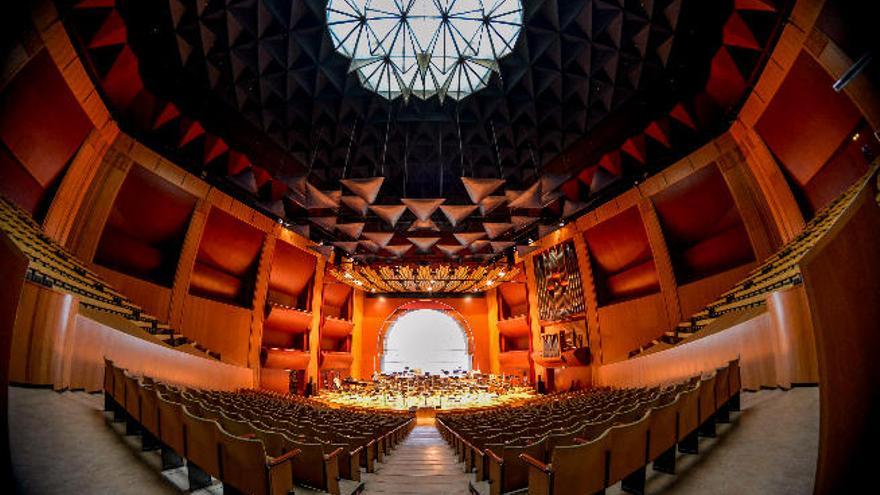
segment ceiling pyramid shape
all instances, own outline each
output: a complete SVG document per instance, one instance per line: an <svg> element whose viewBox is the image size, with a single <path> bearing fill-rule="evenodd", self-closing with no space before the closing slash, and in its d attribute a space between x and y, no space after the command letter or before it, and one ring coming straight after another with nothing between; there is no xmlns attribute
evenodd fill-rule
<svg viewBox="0 0 880 495"><path fill-rule="evenodd" d="M363 199L370 204L374 203L384 182L385 178L383 177L375 177L371 178L345 179L340 179L340 182L347 188L355 194Z"/></svg>
<svg viewBox="0 0 880 495"><path fill-rule="evenodd" d="M542 207L543 205L541 201L541 182L536 182L516 198L509 202L509 207L512 209L537 209Z"/></svg>
<svg viewBox="0 0 880 495"><path fill-rule="evenodd" d="M365 216L368 210L369 204L368 202L359 196L343 196L340 198L340 202L359 214L361 216Z"/></svg>
<svg viewBox="0 0 880 495"><path fill-rule="evenodd" d="M337 217L334 216L330 217L311 217L309 220L315 224L323 228L325 231L332 232L335 228L337 224Z"/></svg>
<svg viewBox="0 0 880 495"><path fill-rule="evenodd" d="M438 231L440 230L436 223L432 220L428 219L424 220L418 220L418 219L412 223L408 229L408 231L417 231L421 230Z"/></svg>
<svg viewBox="0 0 880 495"><path fill-rule="evenodd" d="M383 246L381 246L375 242L370 240L363 240L359 241L360 246L361 246L373 253L378 253L378 251L382 249Z"/></svg>
<svg viewBox="0 0 880 495"><path fill-rule="evenodd" d="M520 230L525 228L535 223L538 219L534 217L524 216L511 216L511 222L516 230Z"/></svg>
<svg viewBox="0 0 880 495"><path fill-rule="evenodd" d="M504 251L504 250L514 246L515 244L514 242L506 241L501 242L492 241L490 244L494 252L498 253Z"/></svg>
<svg viewBox="0 0 880 495"><path fill-rule="evenodd" d="M451 258L456 257L461 250L465 249L465 246L459 245L442 245L438 244L437 247L439 250Z"/></svg>
<svg viewBox="0 0 880 495"><path fill-rule="evenodd" d="M413 246L412 244L408 244L404 245L393 245L385 246L385 250L389 252L393 255L399 258L406 254Z"/></svg>
<svg viewBox="0 0 880 495"><path fill-rule="evenodd" d="M583 202L573 202L567 200L564 205L562 215L564 219L573 215L587 207L587 204Z"/></svg>
<svg viewBox="0 0 880 495"><path fill-rule="evenodd" d="M486 240L476 240L470 244L469 248L472 253L476 253L484 249L490 245L490 241Z"/></svg>
<svg viewBox="0 0 880 495"><path fill-rule="evenodd" d="M472 202L476 204L481 202L485 198L500 187L506 182L504 179L478 178L462 177L461 180Z"/></svg>
<svg viewBox="0 0 880 495"><path fill-rule="evenodd" d="M404 198L400 201L408 207L413 214L420 220L425 221L429 220L431 216L445 200L441 198L437 199L414 199Z"/></svg>
<svg viewBox="0 0 880 495"><path fill-rule="evenodd" d="M362 232L362 237L371 241L382 247L386 247L392 239L395 233L373 232Z"/></svg>
<svg viewBox="0 0 880 495"><path fill-rule="evenodd" d="M356 250L360 243L356 241L349 242L337 241L338 242L333 242L333 246L341 249L349 254L353 254Z"/></svg>
<svg viewBox="0 0 880 495"><path fill-rule="evenodd" d="M490 239L494 239L511 229L513 225L510 223L484 223L483 226L487 234Z"/></svg>
<svg viewBox="0 0 880 495"><path fill-rule="evenodd" d="M482 215L485 216L495 210L506 202L507 202L507 198L504 196L490 196L483 198L480 202L479 206Z"/></svg>
<svg viewBox="0 0 880 495"><path fill-rule="evenodd" d="M371 205L370 208L373 212L393 227L394 227L407 208L405 205Z"/></svg>
<svg viewBox="0 0 880 495"><path fill-rule="evenodd" d="M335 198L333 197L333 193L325 193L310 183L307 183L306 208L311 209L336 209L339 205L339 197Z"/></svg>
<svg viewBox="0 0 880 495"><path fill-rule="evenodd" d="M473 242L483 238L487 235L485 232L476 232L472 233L458 233L452 234L461 245L467 245L473 243Z"/></svg>
<svg viewBox="0 0 880 495"><path fill-rule="evenodd" d="M361 222L356 223L342 224L337 224L336 227L340 232L342 232L352 239L356 239L360 237L364 227L365 223Z"/></svg>
<svg viewBox="0 0 880 495"><path fill-rule="evenodd" d="M421 238L408 237L407 239L414 245L417 246L420 251L425 252L429 252L430 250L440 239L439 237Z"/></svg>
<svg viewBox="0 0 880 495"><path fill-rule="evenodd" d="M479 207L476 205L441 205L440 209L447 218L452 226L455 227L462 221L474 212Z"/></svg>

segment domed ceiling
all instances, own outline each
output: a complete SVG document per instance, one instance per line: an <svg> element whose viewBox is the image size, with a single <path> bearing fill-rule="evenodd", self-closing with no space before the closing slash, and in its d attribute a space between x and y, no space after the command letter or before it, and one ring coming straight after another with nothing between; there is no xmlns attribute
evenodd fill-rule
<svg viewBox="0 0 880 495"><path fill-rule="evenodd" d="M527 244L564 220L598 205L703 144L723 130L742 101L778 35L788 4L779 0L332 0L299 0L173 0L150 2L127 0L59 1L68 29L102 93L126 131L194 173L317 240L362 259L435 259L482 260Z"/></svg>

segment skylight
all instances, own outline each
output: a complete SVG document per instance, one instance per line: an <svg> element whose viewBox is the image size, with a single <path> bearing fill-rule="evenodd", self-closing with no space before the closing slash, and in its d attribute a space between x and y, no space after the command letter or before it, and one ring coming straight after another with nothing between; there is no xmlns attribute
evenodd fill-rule
<svg viewBox="0 0 880 495"><path fill-rule="evenodd" d="M390 100L402 96L407 100L412 94L425 100L437 94L442 101L447 96L457 100L485 87L493 71L498 72L498 60L512 51L522 28L522 0L330 0L327 9L327 22L336 50L352 59L351 70L357 70L362 85Z"/></svg>

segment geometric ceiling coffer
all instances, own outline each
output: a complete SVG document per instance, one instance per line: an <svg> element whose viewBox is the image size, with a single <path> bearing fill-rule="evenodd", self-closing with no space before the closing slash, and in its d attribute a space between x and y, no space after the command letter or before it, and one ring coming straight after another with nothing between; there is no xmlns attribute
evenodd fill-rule
<svg viewBox="0 0 880 495"><path fill-rule="evenodd" d="M340 182L346 187L354 193L364 199L367 203L371 204L375 202L381 187L385 179L384 177L372 177L374 178L352 179L340 179Z"/></svg>
<svg viewBox="0 0 880 495"><path fill-rule="evenodd" d="M504 179L478 178L466 177L461 177L462 182L472 202L476 204L480 203L482 200L501 186L506 182Z"/></svg>
<svg viewBox="0 0 880 495"><path fill-rule="evenodd" d="M486 86L492 72L499 72L498 60L512 51L522 27L522 6L520 0L375 0L364 2L348 0L330 0L327 9L327 24L336 50L351 59L350 72L356 71L363 86L391 101L401 95L407 102L412 94L424 100L437 95L442 103L446 96L458 100Z"/></svg>
<svg viewBox="0 0 880 495"><path fill-rule="evenodd" d="M404 205L371 205L370 209L393 227L394 227L401 216L408 208Z"/></svg>
<svg viewBox="0 0 880 495"><path fill-rule="evenodd" d="M400 201L408 207L413 214L420 220L425 221L429 220L431 216L446 199L409 199L405 198Z"/></svg>
<svg viewBox="0 0 880 495"><path fill-rule="evenodd" d="M473 213L477 209L478 205L443 205L439 207L454 228L460 222Z"/></svg>

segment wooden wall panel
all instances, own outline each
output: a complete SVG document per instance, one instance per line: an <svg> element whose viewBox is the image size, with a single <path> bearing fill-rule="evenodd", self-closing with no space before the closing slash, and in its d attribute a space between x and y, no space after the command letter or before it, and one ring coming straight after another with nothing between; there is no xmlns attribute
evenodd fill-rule
<svg viewBox="0 0 880 495"><path fill-rule="evenodd" d="M602 342L603 363L610 363L627 359L629 352L659 337L673 325L667 318L667 308L663 295L658 293L640 298L599 308L598 312L599 326Z"/></svg>
<svg viewBox="0 0 880 495"><path fill-rule="evenodd" d="M246 366L248 362L248 355L251 318L251 310L225 304L196 296L188 295L185 300L182 319L178 328L183 335L202 344L210 350L221 353L222 361L241 366Z"/></svg>
<svg viewBox="0 0 880 495"><path fill-rule="evenodd" d="M742 384L745 389L756 390L763 386L777 387L777 380L774 353L768 344L775 342L775 333L767 313L763 313L751 319L720 332L697 339L666 350L599 367L595 377L595 384L602 386L646 386L675 381L726 365L729 361L739 357L741 361Z"/></svg>
<svg viewBox="0 0 880 495"><path fill-rule="evenodd" d="M879 190L876 173L870 183L823 241L800 262L816 340L819 366L820 396L820 443L815 493L854 493L875 482L873 461L880 438L877 420L880 415L880 368L877 364L877 351L880 347L880 255L880 206L877 201Z"/></svg>
<svg viewBox="0 0 880 495"><path fill-rule="evenodd" d="M687 284L678 286L677 290L683 319L687 319L695 313L703 309L705 305L718 298L718 296L730 288L745 277L751 269L755 267L756 263L751 263Z"/></svg>
<svg viewBox="0 0 880 495"><path fill-rule="evenodd" d="M8 385L10 381L10 360L12 353L13 338L16 316L25 275L28 263L27 259L4 233L0 233L0 280L3 280L3 290L0 290L0 462L5 467L0 467L0 475L5 479L11 479L11 469L8 424Z"/></svg>
<svg viewBox="0 0 880 495"><path fill-rule="evenodd" d="M113 287L161 321L167 323L169 319L171 289L143 280L139 279L93 263L91 269L99 275Z"/></svg>
<svg viewBox="0 0 880 495"><path fill-rule="evenodd" d="M773 292L767 297L768 311L772 324L779 334L780 347L777 362L777 369L780 375L780 382L789 384L815 384L819 382L817 357L815 344L815 340L810 312L804 286L798 286L787 289Z"/></svg>
<svg viewBox="0 0 880 495"><path fill-rule="evenodd" d="M52 385L54 381L53 377L59 365L55 360L55 349L62 347L67 331L78 311L78 301L69 294L43 288L27 281L22 288L13 333L12 355L10 362L10 382L17 383L43 385Z"/></svg>

